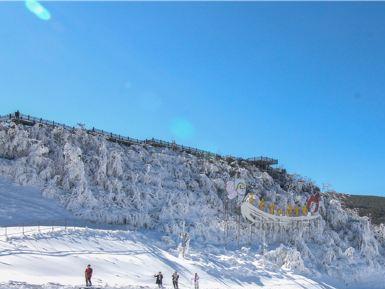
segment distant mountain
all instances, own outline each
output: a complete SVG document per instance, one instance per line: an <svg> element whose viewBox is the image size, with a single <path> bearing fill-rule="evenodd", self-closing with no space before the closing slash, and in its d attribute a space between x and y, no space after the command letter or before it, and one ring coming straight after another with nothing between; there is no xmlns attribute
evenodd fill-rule
<svg viewBox="0 0 385 289"><path fill-rule="evenodd" d="M339 197L343 206L350 209L356 210L360 216L367 216L371 218L372 223L378 225L385 222L385 197L373 196L355 195L341 194Z"/></svg>

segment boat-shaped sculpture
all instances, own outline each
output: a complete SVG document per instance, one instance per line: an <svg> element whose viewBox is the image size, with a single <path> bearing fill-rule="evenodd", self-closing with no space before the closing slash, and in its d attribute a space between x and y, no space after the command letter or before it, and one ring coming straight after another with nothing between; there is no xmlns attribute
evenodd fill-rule
<svg viewBox="0 0 385 289"><path fill-rule="evenodd" d="M282 224L294 222L303 222L315 220L319 218L320 216L318 212L320 198L319 194L312 195L308 200L303 208L292 208L289 206L288 208L275 210L274 205L270 208L266 208L269 211L265 211L265 206L261 206L261 202L258 207L254 205L254 198L253 194L247 194L244 198L241 207L241 213L244 218L253 223L269 223L276 222Z"/></svg>

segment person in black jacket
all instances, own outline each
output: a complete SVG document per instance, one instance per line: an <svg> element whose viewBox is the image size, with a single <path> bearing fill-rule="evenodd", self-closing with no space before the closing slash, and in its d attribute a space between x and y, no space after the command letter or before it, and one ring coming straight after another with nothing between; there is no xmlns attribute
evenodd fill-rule
<svg viewBox="0 0 385 289"><path fill-rule="evenodd" d="M154 275L154 276L156 279L156 284L157 284L159 288L163 288L162 282L163 278L163 276L161 272L158 272L160 273Z"/></svg>
<svg viewBox="0 0 385 289"><path fill-rule="evenodd" d="M199 289L199 277L197 273L195 273L193 278L194 286L195 289Z"/></svg>
<svg viewBox="0 0 385 289"><path fill-rule="evenodd" d="M178 284L179 276L177 272L175 271L172 276L172 280L174 289L179 289Z"/></svg>

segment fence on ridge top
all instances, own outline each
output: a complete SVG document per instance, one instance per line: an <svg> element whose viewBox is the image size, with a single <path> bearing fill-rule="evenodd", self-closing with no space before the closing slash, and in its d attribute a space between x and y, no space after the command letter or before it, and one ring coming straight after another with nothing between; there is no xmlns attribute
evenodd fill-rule
<svg viewBox="0 0 385 289"><path fill-rule="evenodd" d="M278 160L271 158L262 156L249 158L245 159L240 157L229 156L225 156L207 151L187 146L177 144L174 142L169 142L160 140L153 138L151 139L141 140L116 134L93 128L91 129L86 129L87 132L94 135L99 135L105 137L107 140L125 145L148 144L153 146L166 147L175 150L183 151L195 155L216 158L228 158L240 161L244 161L265 167L278 164ZM0 121L9 120L27 125L42 124L55 127L61 127L67 130L74 131L75 127L53 121L46 120L44 119L22 114L17 112L6 115L0 116Z"/></svg>

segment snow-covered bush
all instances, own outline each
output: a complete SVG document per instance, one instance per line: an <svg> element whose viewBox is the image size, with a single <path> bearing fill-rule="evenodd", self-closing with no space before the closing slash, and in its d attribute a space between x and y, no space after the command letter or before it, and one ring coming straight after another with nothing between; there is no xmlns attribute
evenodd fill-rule
<svg viewBox="0 0 385 289"><path fill-rule="evenodd" d="M274 264L275 265L285 269L302 273L308 273L308 269L306 268L300 252L293 248L289 248L281 244L279 247L266 253L264 256L264 259Z"/></svg>

